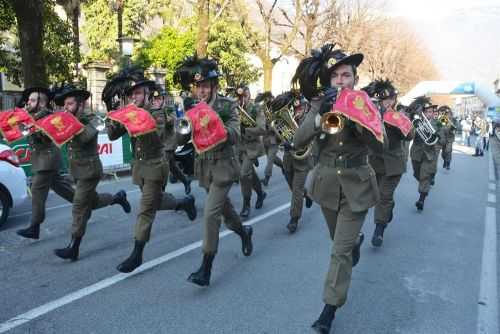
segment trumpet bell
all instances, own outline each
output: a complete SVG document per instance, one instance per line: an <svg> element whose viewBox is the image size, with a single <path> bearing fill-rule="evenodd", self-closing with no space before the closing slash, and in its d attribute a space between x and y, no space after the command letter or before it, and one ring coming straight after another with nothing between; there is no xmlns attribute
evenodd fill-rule
<svg viewBox="0 0 500 334"><path fill-rule="evenodd" d="M322 114L321 120L320 122L322 131L328 134L333 135L338 134L344 127L344 121L343 117L336 113L332 112L328 112L323 115Z"/></svg>
<svg viewBox="0 0 500 334"><path fill-rule="evenodd" d="M180 142L186 142L190 140L191 139L191 135L192 129L191 122L186 118L177 118L175 121L174 126L175 132L179 138Z"/></svg>
<svg viewBox="0 0 500 334"><path fill-rule="evenodd" d="M30 134L31 130L32 127L26 125L22 123L20 124L19 125L19 130L20 130L23 137L28 136Z"/></svg>

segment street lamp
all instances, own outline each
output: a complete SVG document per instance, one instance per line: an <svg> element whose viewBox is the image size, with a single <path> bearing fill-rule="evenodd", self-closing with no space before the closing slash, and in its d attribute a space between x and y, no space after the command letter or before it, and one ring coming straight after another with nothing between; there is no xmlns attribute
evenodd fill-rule
<svg viewBox="0 0 500 334"><path fill-rule="evenodd" d="M126 59L126 65L129 66L131 62L130 61L132 54L133 54L134 42L138 41L137 39L130 37L128 37L124 36L126 37L121 37L116 40L120 43L121 56Z"/></svg>

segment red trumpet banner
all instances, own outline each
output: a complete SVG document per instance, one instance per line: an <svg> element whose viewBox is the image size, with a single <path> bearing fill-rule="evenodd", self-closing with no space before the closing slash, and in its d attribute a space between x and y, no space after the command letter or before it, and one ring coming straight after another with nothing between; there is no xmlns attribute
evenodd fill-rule
<svg viewBox="0 0 500 334"><path fill-rule="evenodd" d="M138 107L133 104L128 105L115 111L107 113L107 117L123 125L126 129L128 133L131 137L135 137L147 134L152 132L156 130L156 121L150 113L144 109Z"/></svg>
<svg viewBox="0 0 500 334"><path fill-rule="evenodd" d="M332 109L333 112L340 113L346 117L362 126L372 133L378 141L383 142L383 127L381 118L378 110L369 97L366 92L347 89L342 89L340 92L335 104Z"/></svg>
<svg viewBox="0 0 500 334"><path fill-rule="evenodd" d="M0 132L4 139L9 143L16 141L23 138L23 135L19 125L29 126L35 124L33 119L24 109L18 108L14 109L0 112Z"/></svg>
<svg viewBox="0 0 500 334"><path fill-rule="evenodd" d="M77 135L81 133L84 129L83 125L72 113L59 111L51 114L36 121L35 124L36 128L41 131L46 135L59 147L71 140Z"/></svg>
<svg viewBox="0 0 500 334"><path fill-rule="evenodd" d="M227 140L227 133L222 121L216 112L207 104L203 102L200 102L185 114L191 123L192 133L192 142L197 153L202 153L208 151Z"/></svg>
<svg viewBox="0 0 500 334"><path fill-rule="evenodd" d="M384 114L383 118L384 122L399 129L405 137L409 134L413 126L412 123L408 117L400 112L396 112L391 109L388 109Z"/></svg>

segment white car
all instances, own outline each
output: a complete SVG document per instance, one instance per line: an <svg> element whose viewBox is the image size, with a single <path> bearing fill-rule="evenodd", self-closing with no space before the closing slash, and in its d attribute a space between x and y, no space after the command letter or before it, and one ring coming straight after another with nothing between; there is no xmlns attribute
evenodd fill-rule
<svg viewBox="0 0 500 334"><path fill-rule="evenodd" d="M0 227L7 219L11 208L18 206L25 202L28 196L27 191L27 180L25 172L19 165L19 159L12 149L8 146L0 143Z"/></svg>

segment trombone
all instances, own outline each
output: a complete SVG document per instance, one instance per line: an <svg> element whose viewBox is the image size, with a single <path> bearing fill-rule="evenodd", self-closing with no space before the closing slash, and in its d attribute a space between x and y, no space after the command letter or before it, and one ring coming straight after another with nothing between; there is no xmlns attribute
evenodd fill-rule
<svg viewBox="0 0 500 334"><path fill-rule="evenodd" d="M247 113L242 107L238 105L238 109L240 117L240 121L243 126L251 128L252 127L256 127L256 120L253 119L250 114Z"/></svg>

